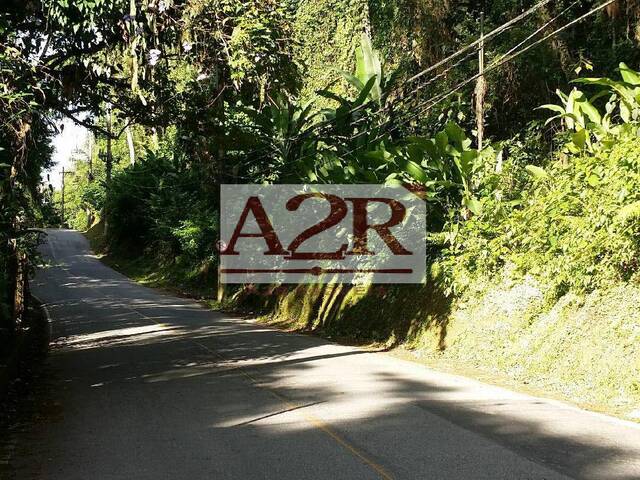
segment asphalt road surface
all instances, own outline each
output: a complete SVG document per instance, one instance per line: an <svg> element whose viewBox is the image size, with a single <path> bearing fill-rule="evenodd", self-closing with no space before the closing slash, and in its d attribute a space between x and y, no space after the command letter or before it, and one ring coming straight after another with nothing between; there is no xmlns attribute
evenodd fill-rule
<svg viewBox="0 0 640 480"><path fill-rule="evenodd" d="M18 480L205 479L474 479L640 479L640 429L636 425L578 409L559 402L532 397L430 369L386 355L338 345L314 337L280 332L247 320L203 309L192 301L176 298L138 285L100 263L91 253L84 236L74 231L51 230L43 252L52 266L40 270L33 284L34 293L45 303L52 322L54 345L49 359L50 387L60 410L26 432L14 464Z"/></svg>

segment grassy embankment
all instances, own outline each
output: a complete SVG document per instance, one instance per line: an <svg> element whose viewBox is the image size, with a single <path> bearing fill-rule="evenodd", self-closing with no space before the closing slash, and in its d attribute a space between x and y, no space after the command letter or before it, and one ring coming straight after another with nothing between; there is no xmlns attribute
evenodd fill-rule
<svg viewBox="0 0 640 480"><path fill-rule="evenodd" d="M200 270L181 266L174 262L162 261L143 254L131 254L132 250L125 248L107 248L104 236L104 225L101 221L94 224L85 234L94 252L99 255L101 261L112 268L120 272L139 283L153 288L157 288L169 291L177 295L205 300L210 299L216 283L215 273L211 276Z"/></svg>

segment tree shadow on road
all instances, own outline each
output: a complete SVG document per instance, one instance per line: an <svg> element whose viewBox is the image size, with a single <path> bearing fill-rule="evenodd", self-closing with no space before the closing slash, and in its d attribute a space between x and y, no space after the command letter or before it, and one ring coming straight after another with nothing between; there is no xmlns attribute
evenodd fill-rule
<svg viewBox="0 0 640 480"><path fill-rule="evenodd" d="M102 300L91 306L102 314L78 327L87 335L105 334L106 341L75 348L62 342L51 358L54 390L67 414L57 415L46 429L55 447L34 445L29 462L42 463L42 448L66 469L63 457L88 428L94 430L93 441L102 448L73 453L86 460L86 475L95 462L112 462L116 478L126 478L132 471L116 460L120 448L135 448L141 452L138 462L162 462L173 453L158 445L156 436L170 437L197 453L217 449L234 451L235 459L219 460L229 471L228 478L250 478L253 471L271 472L279 478L331 478L342 461L359 463L369 474L371 469L348 449L365 452L367 457L397 478L544 478L537 473L525 471L537 464L575 478L633 479L638 475L619 468L637 452L622 443L604 446L597 436L580 436L572 426L573 409L560 409L553 429L545 415L547 401L512 396L497 389L488 396L451 376L440 382L424 367L352 347L339 346L314 337L281 332L246 320L233 318L187 306L137 301L138 325L165 325L164 335L141 336L135 329L129 338L108 333L132 322L117 302ZM115 449L111 443L123 427L133 434ZM199 454L195 454L182 464L183 472L198 468ZM56 313L57 323L79 314L74 310ZM272 461L280 455L288 459L276 473ZM594 416L594 425L601 422L604 433L608 425ZM43 427L35 424L31 439ZM109 422L95 420L108 414ZM519 456L534 461L528 466ZM123 405L117 402L119 397L128 399ZM326 447L334 453L324 457Z"/></svg>

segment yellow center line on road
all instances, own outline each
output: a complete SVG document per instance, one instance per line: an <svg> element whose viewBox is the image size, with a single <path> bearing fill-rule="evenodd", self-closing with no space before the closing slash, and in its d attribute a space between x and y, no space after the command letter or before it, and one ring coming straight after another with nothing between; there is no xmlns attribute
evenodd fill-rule
<svg viewBox="0 0 640 480"><path fill-rule="evenodd" d="M301 416L309 423L326 434L338 444L347 450L377 473L383 479L388 480L392 480L395 478L380 465L374 461L356 447L350 443L319 417L304 411L303 405L297 404L272 389L260 384L258 380L246 371L246 367L242 366L235 367L245 378L249 380L254 387L259 388L269 393L281 402L291 409L296 409ZM224 362L229 361L220 354L198 341L191 339L186 339L185 341L191 342ZM153 318L143 314L134 308L127 306L125 307L141 316L143 318L156 324L163 324Z"/></svg>
<svg viewBox="0 0 640 480"><path fill-rule="evenodd" d="M256 387L265 390L287 406L292 409L296 409L308 422L326 434L336 442L354 455L371 468L385 480L393 480L393 476L389 473L381 466L372 460L365 454L358 449L343 438L321 419L315 415L305 412L302 405L293 402L276 391L260 384L258 380L246 371L245 366L240 366L236 368L244 376ZM203 344L194 340L189 340L193 343L223 361L227 361L220 354Z"/></svg>

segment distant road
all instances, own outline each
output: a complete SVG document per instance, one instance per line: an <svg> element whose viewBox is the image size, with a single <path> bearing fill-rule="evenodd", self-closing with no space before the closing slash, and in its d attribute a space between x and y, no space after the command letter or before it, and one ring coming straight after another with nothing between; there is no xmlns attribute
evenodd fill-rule
<svg viewBox="0 0 640 480"><path fill-rule="evenodd" d="M33 284L34 293L46 304L53 324L54 346L50 357L51 389L60 409L25 435L22 456L16 459L16 479L76 480L250 479L387 479L551 480L571 478L598 479L640 479L640 427L556 402L515 393L457 376L445 374L382 354L336 345L315 337L280 332L249 321L206 310L191 301L175 298L138 285L100 263L91 254L84 236L74 231L52 230L43 251L53 266L40 270Z"/></svg>

